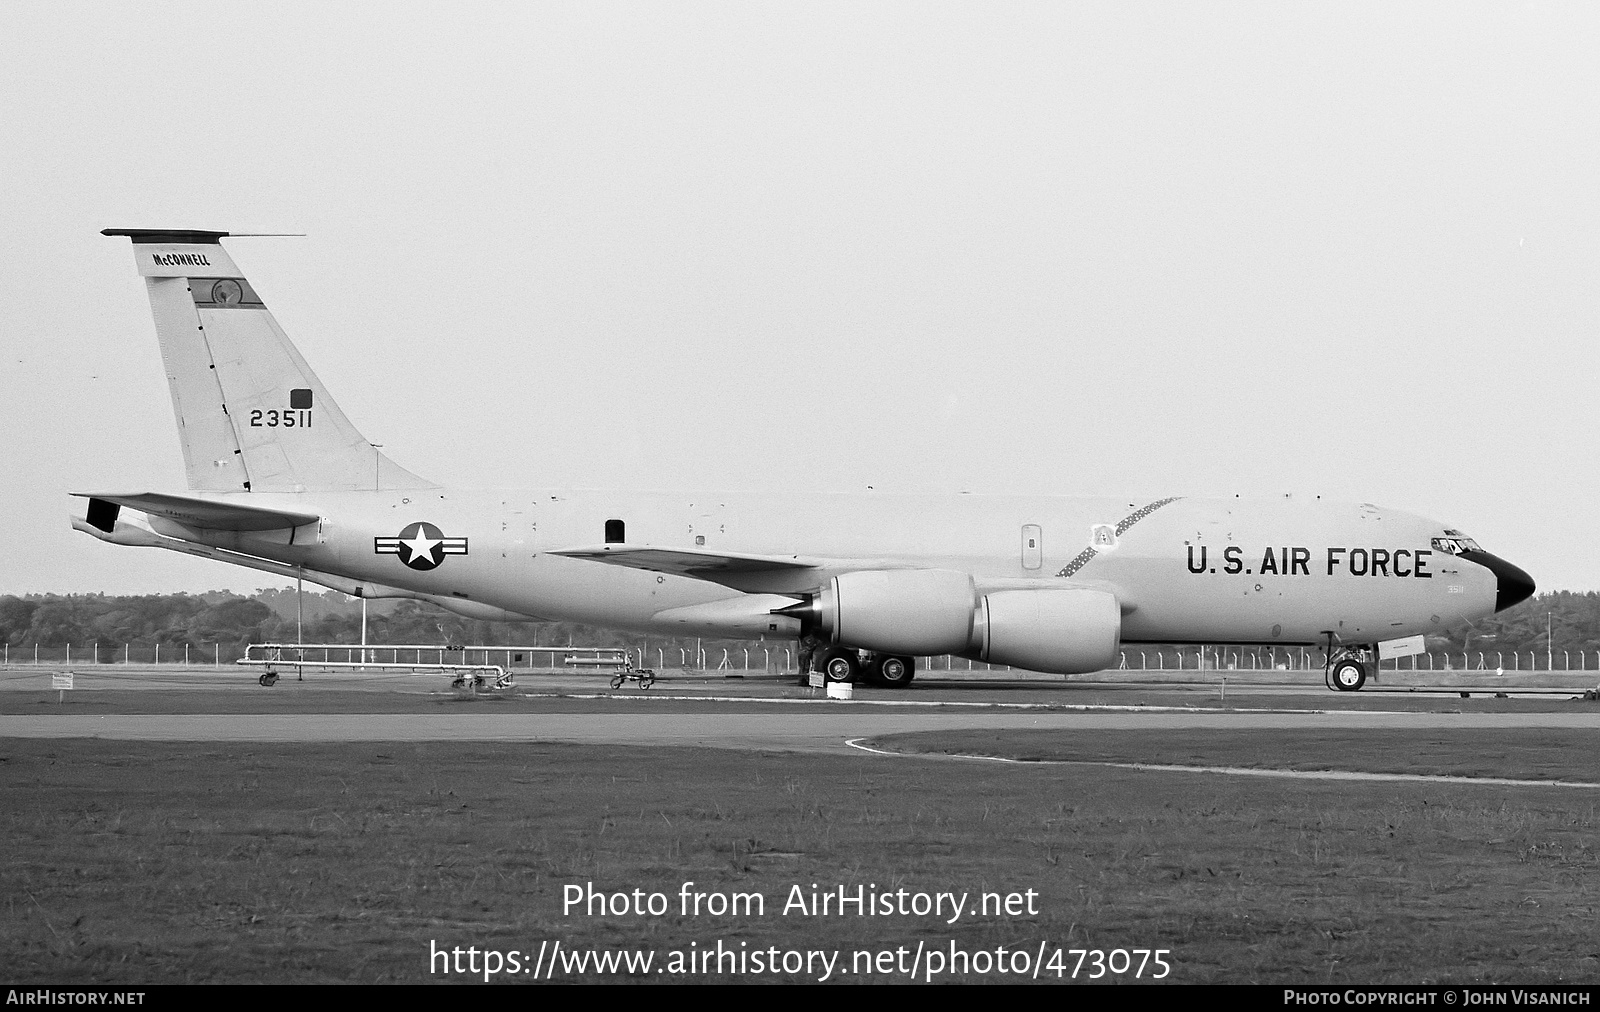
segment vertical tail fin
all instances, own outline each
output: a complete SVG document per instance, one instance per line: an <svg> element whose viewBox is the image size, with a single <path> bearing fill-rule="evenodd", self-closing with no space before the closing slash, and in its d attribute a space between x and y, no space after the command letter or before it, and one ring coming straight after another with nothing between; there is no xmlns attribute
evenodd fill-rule
<svg viewBox="0 0 1600 1012"><path fill-rule="evenodd" d="M390 461L358 432L327 392L218 241L226 232L108 229L103 234L131 238L140 275L145 277L183 449L190 489L216 491L274 491L404 489L434 486Z"/></svg>

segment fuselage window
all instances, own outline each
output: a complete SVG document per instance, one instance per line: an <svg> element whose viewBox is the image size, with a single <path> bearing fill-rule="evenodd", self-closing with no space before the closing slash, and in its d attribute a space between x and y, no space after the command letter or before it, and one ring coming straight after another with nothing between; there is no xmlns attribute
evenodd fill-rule
<svg viewBox="0 0 1600 1012"><path fill-rule="evenodd" d="M1481 552L1482 550L1473 539L1458 534L1458 532L1449 537L1432 539L1432 546L1434 550L1458 556L1464 552Z"/></svg>
<svg viewBox="0 0 1600 1012"><path fill-rule="evenodd" d="M625 525L623 520L617 519L608 519L605 524L605 544L618 544L625 543Z"/></svg>

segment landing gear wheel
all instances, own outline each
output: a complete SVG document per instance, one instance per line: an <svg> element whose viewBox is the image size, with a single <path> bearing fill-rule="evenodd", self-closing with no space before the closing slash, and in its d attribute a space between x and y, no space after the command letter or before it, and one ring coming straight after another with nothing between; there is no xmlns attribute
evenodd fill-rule
<svg viewBox="0 0 1600 1012"><path fill-rule="evenodd" d="M914 677L915 667L914 658L899 656L884 656L875 661L874 666L875 680L881 685L888 688L902 688L908 686Z"/></svg>
<svg viewBox="0 0 1600 1012"><path fill-rule="evenodd" d="M865 683L871 685L881 685L881 668L886 656L873 654L869 655L862 668L860 678Z"/></svg>
<svg viewBox="0 0 1600 1012"><path fill-rule="evenodd" d="M264 687L270 687L276 684L278 677L277 673L273 672L266 672L259 676L258 680L258 684Z"/></svg>
<svg viewBox="0 0 1600 1012"><path fill-rule="evenodd" d="M1338 662L1332 670L1331 677L1333 684L1339 691L1352 692L1360 690L1367 679L1367 674L1364 667L1358 660L1346 659Z"/></svg>
<svg viewBox="0 0 1600 1012"><path fill-rule="evenodd" d="M821 668L827 682L855 682L862 670L855 650L831 650L823 656Z"/></svg>

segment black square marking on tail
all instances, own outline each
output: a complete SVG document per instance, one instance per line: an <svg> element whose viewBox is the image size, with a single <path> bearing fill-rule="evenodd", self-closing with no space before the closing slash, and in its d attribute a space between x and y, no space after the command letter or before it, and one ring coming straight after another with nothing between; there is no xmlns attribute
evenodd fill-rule
<svg viewBox="0 0 1600 1012"><path fill-rule="evenodd" d="M313 407L313 391L308 388L290 389L290 400L289 405L291 409L309 409Z"/></svg>
<svg viewBox="0 0 1600 1012"><path fill-rule="evenodd" d="M92 526L104 532L109 533L113 530L121 508L119 504L96 498L91 498L87 510L86 520Z"/></svg>

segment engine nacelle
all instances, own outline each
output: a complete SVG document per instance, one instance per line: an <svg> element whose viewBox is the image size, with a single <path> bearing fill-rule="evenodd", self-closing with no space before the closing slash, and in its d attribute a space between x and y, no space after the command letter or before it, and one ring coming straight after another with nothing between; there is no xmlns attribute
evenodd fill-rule
<svg viewBox="0 0 1600 1012"><path fill-rule="evenodd" d="M976 592L971 575L947 570L884 570L851 572L832 579L811 604L808 617L822 633L833 641L882 653L925 656L964 651L972 640Z"/></svg>
<svg viewBox="0 0 1600 1012"><path fill-rule="evenodd" d="M974 643L984 661L1043 672L1068 674L1094 672L1115 665L1120 639L1120 608L1114 595L1105 591L1082 588L1000 591L985 595L974 628Z"/></svg>

